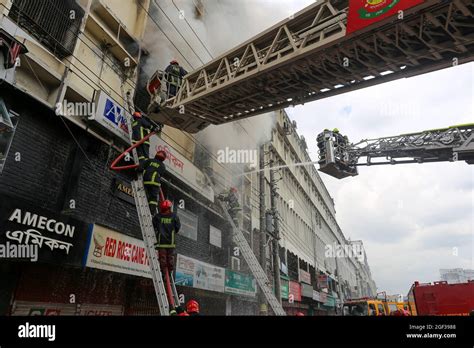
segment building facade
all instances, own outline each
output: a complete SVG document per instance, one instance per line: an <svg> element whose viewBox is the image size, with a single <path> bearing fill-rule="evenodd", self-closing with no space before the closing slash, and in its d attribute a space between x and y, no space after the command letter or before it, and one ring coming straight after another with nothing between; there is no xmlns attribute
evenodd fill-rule
<svg viewBox="0 0 474 348"><path fill-rule="evenodd" d="M440 269L440 274L441 280L446 281L453 284L456 283L466 283L469 281L473 281L474 279L474 270L468 269L454 268L456 269Z"/></svg>
<svg viewBox="0 0 474 348"><path fill-rule="evenodd" d="M148 105L144 87L147 77L141 69L145 61L152 58L142 46L143 39L156 23L150 1L80 0L50 0L47 5L25 0L0 0L0 35L2 52L0 59L0 245L39 245L36 262L15 258L0 260L0 315L52 314L81 315L155 315L159 313L130 185L130 176L109 170L110 163L128 146L127 127L131 98L144 111ZM166 126L161 136L151 138L152 150L163 149L169 153L163 185L165 195L174 202L184 226L177 238L176 280L178 291L184 301L193 298L200 300L203 315L252 315L258 313L256 283L236 246L232 241L232 233L214 197L232 186L238 186L242 210L239 215L239 224L256 255L260 257L260 238L263 232L270 243L273 234L260 226L259 175L249 164L224 163L218 160L214 149L196 137ZM296 129L283 111L276 113L273 131L268 130L268 141L264 142L265 161L290 166L279 171L276 205L281 228L280 246L282 298L289 315L299 310L309 314L334 314L337 306L344 298L369 294L374 288L367 262L362 262L350 257L336 258L324 256L327 245L348 243L336 221L334 203L313 166L293 166L310 160ZM270 174L265 170L265 210L270 209ZM244 137L253 130L251 122L232 126ZM268 275L272 274L272 249L265 248ZM197 2L195 21L206 11L205 2ZM262 142L256 141L250 148L259 153Z"/></svg>

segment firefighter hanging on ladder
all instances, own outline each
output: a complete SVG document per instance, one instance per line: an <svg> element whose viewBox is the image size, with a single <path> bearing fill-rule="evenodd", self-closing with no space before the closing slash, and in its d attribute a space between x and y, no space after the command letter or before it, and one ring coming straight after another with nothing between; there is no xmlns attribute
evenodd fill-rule
<svg viewBox="0 0 474 348"><path fill-rule="evenodd" d="M146 117L140 112L137 111L133 113L132 132L132 144L134 145L140 141L152 132L160 132L162 127L155 125ZM147 140L136 148L139 161L139 171L143 170L144 161L149 158L149 150L150 144L149 140Z"/></svg>
<svg viewBox="0 0 474 348"><path fill-rule="evenodd" d="M161 185L161 179L162 175L166 172L166 167L164 163L166 159L166 153L161 150L156 153L154 158L150 159L146 159L143 163L143 182L151 213L153 215L157 212L158 202L160 193Z"/></svg>
<svg viewBox="0 0 474 348"><path fill-rule="evenodd" d="M239 203L238 191L236 187L231 187L226 195L224 192L219 195L218 194L218 199L228 203L229 208L228 211L237 228L239 226L238 219L238 213L242 210Z"/></svg>

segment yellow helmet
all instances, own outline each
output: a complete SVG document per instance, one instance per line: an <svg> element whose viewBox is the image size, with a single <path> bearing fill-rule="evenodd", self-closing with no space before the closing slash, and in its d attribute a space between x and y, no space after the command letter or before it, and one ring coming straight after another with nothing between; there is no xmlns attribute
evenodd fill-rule
<svg viewBox="0 0 474 348"><path fill-rule="evenodd" d="M336 128L334 128L333 131L335 133L339 133L339 130Z"/></svg>

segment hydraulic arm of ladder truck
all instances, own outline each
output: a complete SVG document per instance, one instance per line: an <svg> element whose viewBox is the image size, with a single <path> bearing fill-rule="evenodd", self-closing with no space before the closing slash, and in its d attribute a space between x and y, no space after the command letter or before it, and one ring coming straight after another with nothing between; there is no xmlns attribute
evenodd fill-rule
<svg viewBox="0 0 474 348"><path fill-rule="evenodd" d="M389 165L413 163L446 162L464 161L469 164L474 164L474 124L463 124L449 127L393 136L364 140L355 143L350 143L348 138L337 131L326 130L317 136L320 171L339 179L358 175L357 166ZM378 158L385 158L381 161L371 161Z"/></svg>

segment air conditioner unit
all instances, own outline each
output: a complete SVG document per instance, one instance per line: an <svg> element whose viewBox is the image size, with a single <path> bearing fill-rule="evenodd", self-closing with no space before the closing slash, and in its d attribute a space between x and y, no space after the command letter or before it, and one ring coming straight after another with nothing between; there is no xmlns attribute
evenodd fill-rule
<svg viewBox="0 0 474 348"><path fill-rule="evenodd" d="M231 270L238 271L240 271L240 259L236 257L232 256L231 257Z"/></svg>

